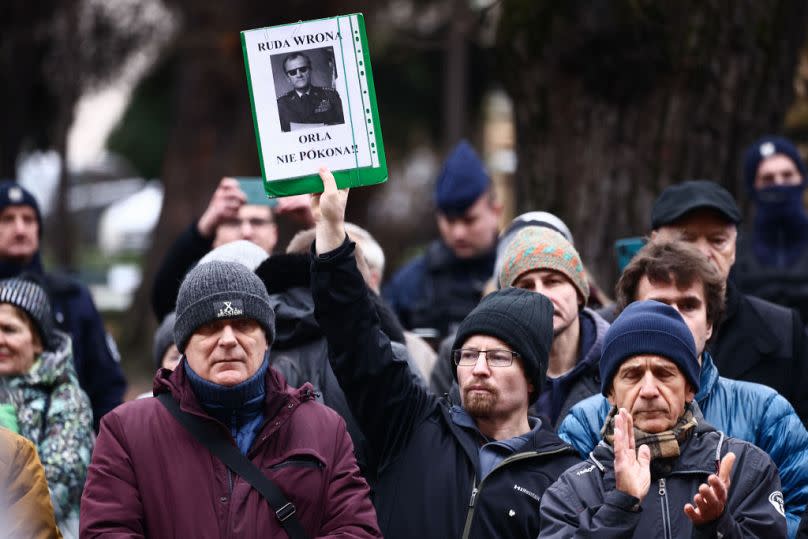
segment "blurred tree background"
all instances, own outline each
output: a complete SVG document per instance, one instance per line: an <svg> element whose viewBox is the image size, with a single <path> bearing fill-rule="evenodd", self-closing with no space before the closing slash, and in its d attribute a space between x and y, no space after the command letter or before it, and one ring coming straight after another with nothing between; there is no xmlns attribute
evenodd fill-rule
<svg viewBox="0 0 808 539"><path fill-rule="evenodd" d="M0 64L6 79L0 90L6 118L0 129L0 176L14 177L20 156L37 149L56 149L64 162L69 131L80 96L116 78L134 60L148 55L148 67L135 87L126 110L107 141L107 148L126 158L137 175L162 180L165 200L150 248L143 258L143 280L118 334L125 362L146 368L154 322L147 300L154 270L170 241L202 212L218 180L225 175L258 175L259 168L239 37L240 30L355 12L365 13L390 176L385 186L353 191L348 218L368 228L386 248L389 271L435 235L431 185L442 155L462 137L470 138L494 169L499 191L512 214L535 209L553 211L568 223L586 263L606 290L610 290L616 271L612 247L617 238L645 233L652 200L663 186L687 178L714 178L742 198L739 174L742 148L765 132L783 132L808 141L808 62L804 47L808 4L796 0L655 2L651 0L396 0L382 1L292 0L268 4L248 1L174 0L50 0L36 3L9 0L0 7ZM63 165L56 210L45 235L56 262L68 268L77 266L79 249L66 203L71 171ZM505 174L512 168L503 149L515 151L515 174ZM509 119L494 125L489 115L492 109Z"/></svg>

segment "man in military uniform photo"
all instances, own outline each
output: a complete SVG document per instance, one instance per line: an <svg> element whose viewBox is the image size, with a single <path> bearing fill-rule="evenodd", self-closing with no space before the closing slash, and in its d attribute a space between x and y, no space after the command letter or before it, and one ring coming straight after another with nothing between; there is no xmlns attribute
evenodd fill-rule
<svg viewBox="0 0 808 539"><path fill-rule="evenodd" d="M294 89L277 99L278 105L281 130L285 132L306 127L310 127L314 124L319 125L334 125L344 123L341 99L338 93L330 88L311 85L311 62L309 56L300 52L291 54L284 59L283 66L287 78Z"/></svg>

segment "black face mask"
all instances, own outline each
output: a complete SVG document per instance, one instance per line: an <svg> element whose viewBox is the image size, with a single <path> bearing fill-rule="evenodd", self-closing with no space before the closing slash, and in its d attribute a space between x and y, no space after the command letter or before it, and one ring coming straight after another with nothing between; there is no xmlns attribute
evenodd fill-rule
<svg viewBox="0 0 808 539"><path fill-rule="evenodd" d="M805 210L803 204L803 197L804 185L769 187L755 191L755 199L757 204L756 227L759 223L765 226L777 223L785 226L790 222L803 225L806 219Z"/></svg>
<svg viewBox="0 0 808 539"><path fill-rule="evenodd" d="M757 206L754 224L754 249L760 261L768 261L771 265L787 265L798 257L808 241L808 216L805 211L802 197L805 185L779 186L757 190L754 194Z"/></svg>

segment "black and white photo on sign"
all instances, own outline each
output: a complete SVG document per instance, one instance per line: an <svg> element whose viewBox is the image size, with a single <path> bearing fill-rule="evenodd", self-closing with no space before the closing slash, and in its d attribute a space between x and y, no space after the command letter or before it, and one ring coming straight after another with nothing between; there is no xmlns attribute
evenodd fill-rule
<svg viewBox="0 0 808 539"><path fill-rule="evenodd" d="M342 101L337 90L340 74L335 62L333 46L275 54L270 56L276 95L281 131L286 132L330 125L339 125L344 123L344 117Z"/></svg>

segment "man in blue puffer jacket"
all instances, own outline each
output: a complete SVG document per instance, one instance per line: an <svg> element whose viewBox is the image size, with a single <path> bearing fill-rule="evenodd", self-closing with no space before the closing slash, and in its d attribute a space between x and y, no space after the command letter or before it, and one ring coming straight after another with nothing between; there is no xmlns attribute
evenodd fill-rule
<svg viewBox="0 0 808 539"><path fill-rule="evenodd" d="M808 433L791 405L778 393L767 386L720 377L717 369L705 346L720 318L724 303L723 279L695 247L683 242L652 242L641 250L626 268L616 287L618 310L635 300L653 299L670 305L679 311L693 334L701 360L700 389L695 397L706 421L729 436L753 443L768 453L779 469L790 537L794 537L808 497ZM572 444L584 458L600 442L602 428L611 407L605 397L596 394L573 407L559 429L559 437Z"/></svg>

